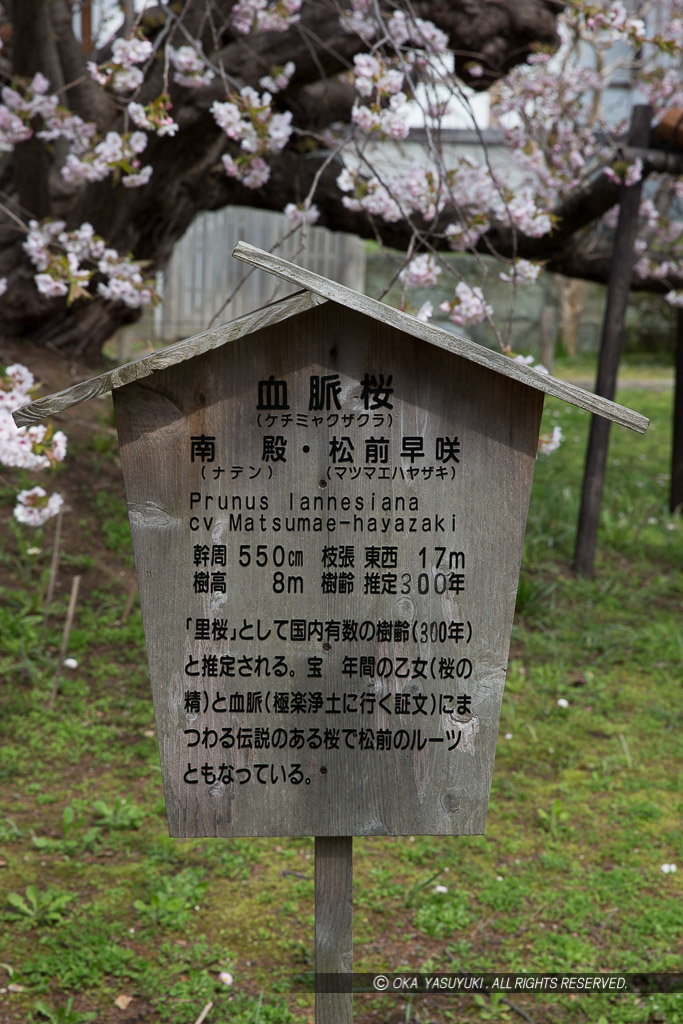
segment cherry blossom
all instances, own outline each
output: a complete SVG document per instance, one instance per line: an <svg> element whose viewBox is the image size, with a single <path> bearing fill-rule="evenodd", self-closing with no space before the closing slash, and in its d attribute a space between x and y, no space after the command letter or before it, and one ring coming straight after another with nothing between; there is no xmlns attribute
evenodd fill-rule
<svg viewBox="0 0 683 1024"><path fill-rule="evenodd" d="M152 281L144 278L141 264L105 246L104 240L96 234L88 222L71 232L66 231L64 221L48 221L39 222L31 221L27 238L23 247L39 273L34 276L36 287L47 299L68 296L69 303L89 295L88 286L97 270L106 280L98 282L97 292L106 298L121 302L134 309L158 300Z"/></svg>
<svg viewBox="0 0 683 1024"><path fill-rule="evenodd" d="M2 452L2 461L7 466L29 470L48 469L64 459L66 452L66 438L62 431L53 432L52 428L42 425L31 427L13 428L13 422L6 419L10 412L3 410L0 414L3 418L3 437L5 442Z"/></svg>
<svg viewBox="0 0 683 1024"><path fill-rule="evenodd" d="M170 99L167 94L163 94L155 101L145 106L139 103L131 101L127 107L128 115L137 127L145 130L154 132L161 137L175 135L179 129L179 125L174 121L169 112L171 107Z"/></svg>
<svg viewBox="0 0 683 1024"><path fill-rule="evenodd" d="M231 11L231 20L233 28L240 34L246 34L257 31L286 31L291 24L299 20L299 12L302 5L302 0L279 0L269 3L265 0L238 0Z"/></svg>
<svg viewBox="0 0 683 1024"><path fill-rule="evenodd" d="M563 438L562 430L560 426L555 426L550 435L540 435L538 443L538 450L539 454L548 455L555 451L559 448ZM568 703L560 704L561 697L557 704L566 707Z"/></svg>
<svg viewBox="0 0 683 1024"><path fill-rule="evenodd" d="M678 63L683 43L681 0L666 3L673 16L659 18L656 33L622 0L575 0L561 17L562 45L557 55L540 50L502 79L493 98L493 113L503 128L519 179L512 187L486 157L444 156L429 136L456 101L470 110L455 69L473 79L488 73L483 54L450 55L446 33L405 6L391 11L368 0L347 0L339 6L341 26L362 36L364 51L354 55L345 74L356 92L349 127L326 130L323 140L336 150L343 168L337 179L340 203L348 210L367 213L378 225L405 222L412 231L411 252L434 243L461 252L484 248L486 233L499 227L538 239L553 231L552 208L602 172L618 184L635 184L643 175L642 161L616 161L608 141L625 130L603 111L606 84L638 63L638 85L655 107L655 116L683 101ZM0 151L7 152L36 135L49 145L65 196L80 196L92 184L108 181L113 188L144 188L153 180L152 165L143 162L150 135L173 136L181 129L170 113L168 78L184 88L201 90L212 84L212 93L198 98L225 136L217 154L227 175L256 190L269 184L272 160L294 140L294 116L277 94L287 89L297 71L293 60L272 67L259 80L259 89L240 85L222 65L220 46L209 54L210 30L195 40L172 12L168 28L151 43L142 30L113 39L108 60L87 65L92 79L107 92L116 116L101 130L69 109L71 83L62 89L42 74L13 79L0 90ZM30 222L24 249L35 268L34 283L46 302L72 302L94 294L136 308L156 297L139 264L86 231L79 236L59 221ZM683 291L672 286L683 273L683 226L670 216L670 198L683 198L683 183L649 175L656 190L641 204L641 232L636 248L636 275L663 282L670 302L680 306ZM300 19L302 0L238 0L230 9L227 35L285 31ZM375 139L403 140L409 134L411 105L422 107L428 139L424 160L414 164L373 161ZM440 307L457 324L476 323L492 315L481 280L458 281L453 298ZM430 255L416 255L400 275L404 288L433 286L441 270ZM508 259L497 277L516 286L536 279L542 265L526 259ZM312 191L304 203L286 203L286 217L295 226L314 223L320 214ZM155 97L149 86L156 73L163 90ZM616 224L616 207L605 218L607 228Z"/></svg>
<svg viewBox="0 0 683 1024"><path fill-rule="evenodd" d="M210 109L217 124L229 138L240 142L240 155L236 158L228 154L223 154L222 161L227 174L238 179L248 188L257 188L262 186L270 177L270 168L264 158L266 154L280 152L289 140L292 130L292 111L277 112L272 109L272 96L266 92L260 94L251 87L244 87L237 93L231 93L228 101L214 101Z"/></svg>
<svg viewBox="0 0 683 1024"><path fill-rule="evenodd" d="M87 63L88 72L95 82L102 86L109 86L116 93L133 92L141 85L144 79L143 71L135 66L148 60L153 55L153 45L142 34L125 38L116 38L113 43L111 60L103 64L99 65L91 61Z"/></svg>
<svg viewBox="0 0 683 1024"><path fill-rule="evenodd" d="M296 70L296 66L294 62L288 60L283 67L277 66L271 68L270 74L259 79L259 84L263 89L272 94L283 90L288 86Z"/></svg>
<svg viewBox="0 0 683 1024"><path fill-rule="evenodd" d="M305 203L299 204L288 203L283 211L288 220L295 225L316 223L319 218L320 214L318 207L314 204L309 204Z"/></svg>
<svg viewBox="0 0 683 1024"><path fill-rule="evenodd" d="M482 289L478 286L472 287L462 280L456 286L454 299L440 304L440 310L447 313L450 320L457 325L465 325L469 323L480 323L493 314L492 306L485 302Z"/></svg>
<svg viewBox="0 0 683 1024"><path fill-rule="evenodd" d="M37 485L32 489L20 491L17 497L17 502L13 514L19 522L33 526L41 526L51 518L57 515L64 503L62 496L56 493L49 496L41 486Z"/></svg>
<svg viewBox="0 0 683 1024"><path fill-rule="evenodd" d="M200 88L209 84L215 76L214 72L207 64L198 43L196 48L188 45L183 45L176 49L171 46L168 47L169 59L175 70L173 78L176 83L187 88Z"/></svg>
<svg viewBox="0 0 683 1024"><path fill-rule="evenodd" d="M27 471L39 471L53 468L66 457L67 439L63 432L54 430L51 424L17 428L12 418L12 413L31 401L35 383L33 375L23 364L15 363L0 369L0 465ZM35 526L41 525L58 512L64 501L58 493L49 497L41 486L19 492L14 514L18 521Z"/></svg>
<svg viewBox="0 0 683 1024"><path fill-rule="evenodd" d="M510 272L503 272L499 273L499 278L506 282L529 283L535 281L542 269L542 264L522 259L518 259L512 264Z"/></svg>
<svg viewBox="0 0 683 1024"><path fill-rule="evenodd" d="M400 271L399 278L405 285L417 287L427 287L435 285L441 273L441 268L432 255L423 253L415 257Z"/></svg>

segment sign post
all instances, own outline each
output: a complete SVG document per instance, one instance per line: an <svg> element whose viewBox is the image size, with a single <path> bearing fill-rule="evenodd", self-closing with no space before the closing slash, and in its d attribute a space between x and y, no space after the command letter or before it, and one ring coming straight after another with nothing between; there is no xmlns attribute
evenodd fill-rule
<svg viewBox="0 0 683 1024"><path fill-rule="evenodd" d="M307 289L298 295L28 407L15 416L23 424L112 388L148 653L170 834L174 836L316 836L316 973L349 974L352 968L352 837L356 835L464 835L484 832L526 519L545 392L643 431L647 420L623 409L241 243L234 254ZM316 993L316 1019L322 1024L346 1024L352 1020L352 991Z"/></svg>
<svg viewBox="0 0 683 1024"><path fill-rule="evenodd" d="M323 974L348 975L350 980L353 964L352 941L352 837L315 837L315 972L317 977ZM353 995L350 984L348 991L319 991L316 985L315 1006L315 1024L353 1024Z"/></svg>

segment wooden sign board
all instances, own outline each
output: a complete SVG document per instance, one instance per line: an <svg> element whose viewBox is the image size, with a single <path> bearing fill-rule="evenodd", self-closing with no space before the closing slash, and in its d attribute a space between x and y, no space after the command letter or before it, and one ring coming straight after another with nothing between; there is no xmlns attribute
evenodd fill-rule
<svg viewBox="0 0 683 1024"><path fill-rule="evenodd" d="M14 414L18 425L32 424L97 394L113 390L145 631L170 831L175 836L327 836L480 833L484 830L522 547L544 395L550 394L643 432L646 418L414 318L240 242L234 255L306 289L289 298L27 406Z"/></svg>
<svg viewBox="0 0 683 1024"><path fill-rule="evenodd" d="M180 836L470 834L484 829L522 546L542 405L542 394L333 303L328 303L114 392L171 833Z"/></svg>

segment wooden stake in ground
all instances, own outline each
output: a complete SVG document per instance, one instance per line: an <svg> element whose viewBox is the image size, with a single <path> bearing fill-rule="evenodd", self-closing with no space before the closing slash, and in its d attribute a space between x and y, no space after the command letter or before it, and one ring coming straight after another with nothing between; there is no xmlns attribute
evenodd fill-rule
<svg viewBox="0 0 683 1024"><path fill-rule="evenodd" d="M213 1007L213 1002L209 1001L204 1007L202 1011L199 1016L195 1022L195 1024L203 1024L208 1014Z"/></svg>
<svg viewBox="0 0 683 1024"><path fill-rule="evenodd" d="M59 686L59 682L64 659L68 648L68 644L76 607L81 578L80 576L75 576L72 581L71 594L63 634L58 663L54 676L52 690L48 704L48 708L52 709L54 706Z"/></svg>
<svg viewBox="0 0 683 1024"><path fill-rule="evenodd" d="M350 983L353 964L352 939L352 837L315 837L315 965L316 979L315 1018L316 1024L353 1024L353 991L317 992L317 979L320 974L348 974Z"/></svg>
<svg viewBox="0 0 683 1024"><path fill-rule="evenodd" d="M131 613L136 596L137 596L138 590L137 580L134 581L130 588L124 609L122 616L121 621L125 623L129 617Z"/></svg>
<svg viewBox="0 0 683 1024"><path fill-rule="evenodd" d="M670 493L670 511L683 513L683 310L678 310L677 331L673 431L672 466Z"/></svg>
<svg viewBox="0 0 683 1024"><path fill-rule="evenodd" d="M642 182L621 189L619 217L615 237L604 319L595 391L597 395L612 400L615 396L617 375L622 345L627 304L633 269L633 250L636 237ZM610 421L593 415L592 419L587 452L577 533L574 564L576 571L586 576L593 573L600 507L604 484L610 428ZM633 108L629 140L630 146L645 146L649 143L652 107L640 105Z"/></svg>
<svg viewBox="0 0 683 1024"><path fill-rule="evenodd" d="M60 508L57 516L53 544L51 561L44 605L44 623L46 623L53 596L58 571L63 508Z"/></svg>

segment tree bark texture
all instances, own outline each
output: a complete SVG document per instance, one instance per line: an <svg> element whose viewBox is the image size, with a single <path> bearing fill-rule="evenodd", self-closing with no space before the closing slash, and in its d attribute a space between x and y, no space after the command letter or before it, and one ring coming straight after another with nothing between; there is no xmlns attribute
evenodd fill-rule
<svg viewBox="0 0 683 1024"><path fill-rule="evenodd" d="M271 178L261 189L251 190L225 175L220 156L238 149L217 126L210 112L212 101L225 99L225 85L218 75L209 87L193 91L169 83L174 116L180 127L175 138L150 136L143 160L154 168L150 184L138 189L115 188L110 180L77 187L66 185L59 172L64 146L44 143L34 137L0 158L0 277L7 276L10 284L0 304L0 337L14 335L95 361L104 342L118 327L137 318L138 312L98 296L67 306L64 300L46 299L34 289L34 269L21 247L26 235L19 224L45 217L63 219L70 230L87 221L114 249L148 262L149 274L165 266L175 244L199 212L229 205L246 205L281 211L288 202L302 201L319 174L315 198L323 227L379 238L392 247L406 248L417 231L431 235L454 219L454 211L444 211L436 225L413 220L389 225L344 208L336 181L341 165L313 143L313 136L335 122L348 120L354 97L350 84L338 77L368 45L342 28L338 16L344 5L331 0L304 3L301 20L284 33L270 32L239 38L229 29L230 0L214 0L210 20L204 3L187 4L184 28L199 37L212 62L228 68L232 83L259 88L259 78L290 59L296 63L296 74L288 87L274 98L278 109L291 109L296 130L285 150L270 159ZM61 97L75 113L96 124L99 132L124 129L123 105L91 80L86 59L106 60L109 51L87 55L72 29L70 7L65 0L13 0L0 30L7 42L0 58L0 76L16 74L29 79L38 71L51 72L53 89L68 84ZM470 84L482 89L527 57L536 44L555 46L558 40L555 20L563 5L553 0L419 0L413 4L416 15L433 21L447 33L465 78L467 62L476 59L486 72ZM480 250L545 259L550 269L604 281L609 263L609 248L584 250L579 230L617 201L618 192L602 175L585 197L558 211L558 226L548 238L530 239L497 224L480 240ZM188 39L168 21L162 7L144 13L143 28L152 41L167 40L177 47ZM159 52L137 98L143 104L156 98L164 88L164 62Z"/></svg>

